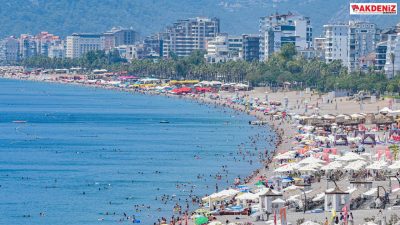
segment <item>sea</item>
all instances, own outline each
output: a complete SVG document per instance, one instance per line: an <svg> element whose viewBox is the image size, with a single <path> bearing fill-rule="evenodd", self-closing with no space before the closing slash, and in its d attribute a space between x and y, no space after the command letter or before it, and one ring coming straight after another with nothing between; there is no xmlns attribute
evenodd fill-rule
<svg viewBox="0 0 400 225"><path fill-rule="evenodd" d="M40 225L50 225L133 224L132 217L140 224L153 224L159 217L169 217L175 214L173 208L177 203L185 210L188 205L190 210L197 209L192 203L193 196L200 196L222 190L233 184L235 178L247 176L254 170L262 166L258 159L263 152L272 150L271 138L275 136L270 128L249 125L249 121L255 118L229 109L202 104L189 100L160 96L153 96L84 86L28 81L0 79L0 224L9 225L31 224Z"/></svg>

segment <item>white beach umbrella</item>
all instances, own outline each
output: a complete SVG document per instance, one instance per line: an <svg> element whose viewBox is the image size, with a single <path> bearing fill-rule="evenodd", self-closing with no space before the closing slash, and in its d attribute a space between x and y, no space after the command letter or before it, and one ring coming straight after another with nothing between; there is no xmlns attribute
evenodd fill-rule
<svg viewBox="0 0 400 225"><path fill-rule="evenodd" d="M361 160L357 160L357 161L352 162L347 165L344 169L349 170L358 171L365 167L367 163L366 162Z"/></svg>
<svg viewBox="0 0 400 225"><path fill-rule="evenodd" d="M269 220L264 223L267 225L272 225L277 224L281 224L281 220L276 220L276 224L274 220Z"/></svg>
<svg viewBox="0 0 400 225"><path fill-rule="evenodd" d="M371 221L369 221L362 224L363 225L379 225Z"/></svg>
<svg viewBox="0 0 400 225"><path fill-rule="evenodd" d="M356 113L358 114L353 114L352 113L351 118L357 119L359 118L363 118L366 116Z"/></svg>
<svg viewBox="0 0 400 225"><path fill-rule="evenodd" d="M303 172L316 172L317 170L317 168L311 164L307 164L309 165L306 165L297 169L298 171Z"/></svg>
<svg viewBox="0 0 400 225"><path fill-rule="evenodd" d="M383 114L387 114L391 112L392 110L387 107L382 108L379 112L379 113Z"/></svg>
<svg viewBox="0 0 400 225"><path fill-rule="evenodd" d="M259 197L261 195L263 195L270 191L275 194L281 194L281 192L274 190L273 190L269 188L264 188L259 191L260 192L254 193Z"/></svg>
<svg viewBox="0 0 400 225"><path fill-rule="evenodd" d="M308 157L298 162L298 164L302 165L303 164L317 164L319 163L322 164L326 162L322 160L314 157Z"/></svg>
<svg viewBox="0 0 400 225"><path fill-rule="evenodd" d="M387 164L388 166L387 162L386 162L382 160L378 161L376 161L370 165L366 167L366 169L377 170L381 170L387 168Z"/></svg>
<svg viewBox="0 0 400 225"><path fill-rule="evenodd" d="M353 192L357 190L357 188L350 188L347 190L345 191L348 192L350 194L354 193Z"/></svg>
<svg viewBox="0 0 400 225"><path fill-rule="evenodd" d="M396 161L392 163L393 164L387 167L392 170L396 170L400 169L400 161Z"/></svg>
<svg viewBox="0 0 400 225"><path fill-rule="evenodd" d="M282 190L283 192L292 191L299 189L300 189L300 187L295 185L291 185L287 187Z"/></svg>
<svg viewBox="0 0 400 225"><path fill-rule="evenodd" d="M207 196L201 199L204 201L210 201L221 200L232 197L237 194L239 193L239 191L232 189L229 189L214 193L209 196Z"/></svg>
<svg viewBox="0 0 400 225"><path fill-rule="evenodd" d="M274 172L281 173L290 172L298 168L299 166L298 164L294 163L289 163L291 164L287 164L280 167L274 170Z"/></svg>
<svg viewBox="0 0 400 225"><path fill-rule="evenodd" d="M321 224L311 221L307 221L301 224L302 225L319 225Z"/></svg>
<svg viewBox="0 0 400 225"><path fill-rule="evenodd" d="M338 161L334 161L325 166L321 167L321 170L326 170L324 171L331 170L336 170L342 168L343 164Z"/></svg>
<svg viewBox="0 0 400 225"><path fill-rule="evenodd" d="M328 159L335 160L341 157L342 156L331 154L330 153L328 157L330 158Z"/></svg>
<svg viewBox="0 0 400 225"><path fill-rule="evenodd" d="M255 195L257 194L249 193L245 193L238 195L236 198L236 199L241 200L257 200L259 196Z"/></svg>
<svg viewBox="0 0 400 225"><path fill-rule="evenodd" d="M339 161L349 161L364 160L364 158L357 154L352 152L349 152L347 153L343 156L337 159Z"/></svg>
<svg viewBox="0 0 400 225"><path fill-rule="evenodd" d="M322 116L323 119L330 120L334 120L336 117L334 115L330 114L326 114Z"/></svg>
<svg viewBox="0 0 400 225"><path fill-rule="evenodd" d="M284 199L278 198L272 201L272 203L278 204L283 204L287 202L283 200Z"/></svg>
<svg viewBox="0 0 400 225"><path fill-rule="evenodd" d="M223 224L219 221L211 221L211 222L207 224L209 225L221 225Z"/></svg>
<svg viewBox="0 0 400 225"><path fill-rule="evenodd" d="M367 191L364 193L362 194L368 196L372 196L377 192L377 188L371 188L371 189Z"/></svg>
<svg viewBox="0 0 400 225"><path fill-rule="evenodd" d="M321 200L325 197L325 193L323 193L325 192L321 193L317 195L315 195L317 196L313 198L312 201L316 202Z"/></svg>
<svg viewBox="0 0 400 225"><path fill-rule="evenodd" d="M295 157L295 153L293 151L289 151L278 155L274 157L274 159L279 160L286 160L293 159Z"/></svg>

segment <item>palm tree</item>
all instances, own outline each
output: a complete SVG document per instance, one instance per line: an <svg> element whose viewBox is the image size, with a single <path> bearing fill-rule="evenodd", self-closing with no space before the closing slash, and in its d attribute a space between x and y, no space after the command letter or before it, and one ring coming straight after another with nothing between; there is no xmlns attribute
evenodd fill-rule
<svg viewBox="0 0 400 225"><path fill-rule="evenodd" d="M397 156L398 156L399 149L398 145L394 145L396 144L389 146L389 149L392 151L394 160L397 160Z"/></svg>
<svg viewBox="0 0 400 225"><path fill-rule="evenodd" d="M389 54L390 61L392 65L392 77L393 79L395 74L394 67L395 59L395 55L393 52Z"/></svg>

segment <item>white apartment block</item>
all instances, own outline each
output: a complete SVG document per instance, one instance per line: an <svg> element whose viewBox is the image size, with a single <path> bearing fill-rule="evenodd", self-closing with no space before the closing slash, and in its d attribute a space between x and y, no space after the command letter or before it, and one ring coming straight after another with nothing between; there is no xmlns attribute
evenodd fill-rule
<svg viewBox="0 0 400 225"><path fill-rule="evenodd" d="M342 24L330 24L328 25L324 25L324 36L325 41L324 46L324 54L326 63L329 63L335 60L341 60L343 65L347 65L348 49L348 25Z"/></svg>
<svg viewBox="0 0 400 225"><path fill-rule="evenodd" d="M394 71L394 76L396 76L399 72L400 74L400 33L397 33L397 35L393 35L389 36L387 43L386 62L384 68L385 73L388 78L393 78L393 69ZM392 64L392 60L391 55L392 53L394 56L394 64Z"/></svg>
<svg viewBox="0 0 400 225"><path fill-rule="evenodd" d="M234 58L235 60L238 59L243 59L243 36L233 36L229 35L228 38L228 46L230 54L230 56Z"/></svg>
<svg viewBox="0 0 400 225"><path fill-rule="evenodd" d="M66 50L65 45L64 43L61 43L57 45L53 45L49 47L48 53L48 57L53 58L64 58L66 54Z"/></svg>
<svg viewBox="0 0 400 225"><path fill-rule="evenodd" d="M105 46L104 36L99 34L74 34L71 36L67 36L67 42L66 57L71 58L79 58L89 51L104 50Z"/></svg>
<svg viewBox="0 0 400 225"><path fill-rule="evenodd" d="M210 63L216 63L225 62L229 60L229 47L228 36L226 35L219 35L214 38L210 40L207 41L206 47L207 53L204 57L205 57L207 62Z"/></svg>
<svg viewBox="0 0 400 225"><path fill-rule="evenodd" d="M380 39L380 32L377 28L376 24L367 22L349 21L348 42L348 58L347 62L348 70L351 72L357 71L361 69L366 69L364 68L360 68L362 63L360 62L361 58L366 56L371 53L375 51L376 45Z"/></svg>
<svg viewBox="0 0 400 225"><path fill-rule="evenodd" d="M206 50L206 40L216 37L220 30L219 19L213 18L195 17L197 18L192 18L183 20L179 20L171 26L167 27L163 40L164 49L164 53L173 53L181 57L185 56L189 56L194 50Z"/></svg>
<svg viewBox="0 0 400 225"><path fill-rule="evenodd" d="M312 32L312 28L311 23L309 18L299 15L295 15L291 13L286 14L276 14L269 16L260 18L259 30L260 42L260 61L264 61L268 59L269 56L276 52L280 51L282 45L290 43L295 45L297 50L303 50L311 48L313 45Z"/></svg>

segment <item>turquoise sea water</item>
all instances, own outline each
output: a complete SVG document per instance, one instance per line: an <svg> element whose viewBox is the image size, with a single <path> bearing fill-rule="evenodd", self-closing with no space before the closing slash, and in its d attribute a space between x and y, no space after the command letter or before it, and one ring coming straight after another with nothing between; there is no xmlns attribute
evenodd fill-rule
<svg viewBox="0 0 400 225"><path fill-rule="evenodd" d="M200 195L215 192L216 183L222 189L232 183L236 176L244 177L259 166L255 147L262 152L272 147L264 140L252 145L249 138L261 132L259 139L271 136L271 131L264 127L252 127L247 124L252 118L245 115L240 115L230 110L199 104L186 100L156 96L150 96L69 85L55 84L8 80L0 80L0 224L75 224L119 224L133 223L128 221L119 222L124 213L135 216L143 224L152 224L159 217L173 215L172 207L180 197L182 205L190 193L188 188L193 186L193 194ZM241 152L250 152L246 158L237 154L238 146L242 143ZM162 195L177 196L172 200L161 202ZM222 165L226 165L229 172L226 176L222 171ZM224 174L221 180L213 178L218 173ZM12 123L17 120L24 120L28 123ZM158 123L163 120L168 120L170 124ZM250 158L255 163L249 164Z"/></svg>

